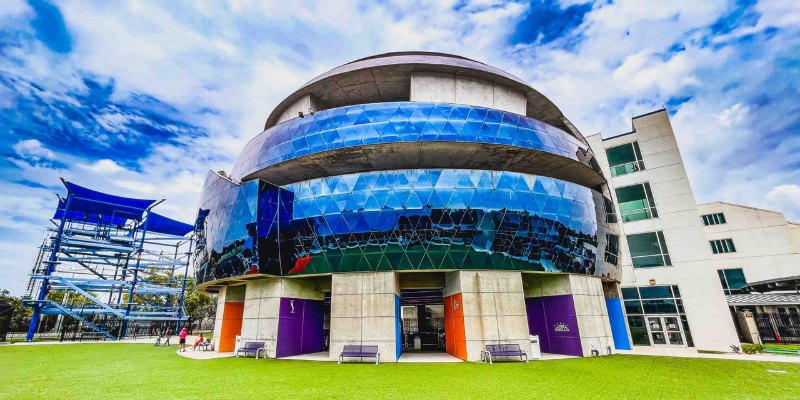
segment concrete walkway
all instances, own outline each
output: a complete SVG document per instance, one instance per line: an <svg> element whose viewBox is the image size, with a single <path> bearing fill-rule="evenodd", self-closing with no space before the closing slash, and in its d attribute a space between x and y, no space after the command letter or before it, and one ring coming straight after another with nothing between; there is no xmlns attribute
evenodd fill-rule
<svg viewBox="0 0 800 400"><path fill-rule="evenodd" d="M329 358L329 352L325 351L324 352L320 352L305 354L298 355L281 358L283 360L293 360L314 361L319 361L323 362L327 361L331 361Z"/></svg>
<svg viewBox="0 0 800 400"><path fill-rule="evenodd" d="M204 351L195 351L188 348L185 352L175 352L180 356L196 360L205 360L221 358L233 357L235 353L231 352L226 352Z"/></svg>
<svg viewBox="0 0 800 400"><path fill-rule="evenodd" d="M462 362L464 361L444 352L404 352L397 362L402 363L445 363L449 362L451 363Z"/></svg>
<svg viewBox="0 0 800 400"><path fill-rule="evenodd" d="M617 350L618 354L673 357L694 358L721 359L748 361L777 362L800 363L800 356L769 354L764 353L760 354L728 353L719 354L703 353L699 353L695 348L670 348L658 347L634 346L633 350Z"/></svg>

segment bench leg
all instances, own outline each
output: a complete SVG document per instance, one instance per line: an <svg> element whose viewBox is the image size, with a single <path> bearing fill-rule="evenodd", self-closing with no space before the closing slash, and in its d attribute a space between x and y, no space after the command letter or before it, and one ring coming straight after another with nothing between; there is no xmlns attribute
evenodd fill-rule
<svg viewBox="0 0 800 400"><path fill-rule="evenodd" d="M338 360L337 364L341 364L342 362L342 355L340 355Z"/></svg>
<svg viewBox="0 0 800 400"><path fill-rule="evenodd" d="M376 359L376 365L379 365L380 361L380 353L378 353Z"/></svg>

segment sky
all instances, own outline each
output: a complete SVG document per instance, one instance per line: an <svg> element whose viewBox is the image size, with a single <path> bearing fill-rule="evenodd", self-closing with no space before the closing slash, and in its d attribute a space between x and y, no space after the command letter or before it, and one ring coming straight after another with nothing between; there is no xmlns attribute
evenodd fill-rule
<svg viewBox="0 0 800 400"><path fill-rule="evenodd" d="M244 143L260 132L271 109L300 85L331 68L365 56L384 52L418 50L454 53L492 65L516 75L553 100L584 135L600 133L606 138L631 131L631 117L667 107L697 201L725 201L781 211L791 220L800 222L800 4L795 0L612 1L550 0L527 2L483 0L397 1L158 1L115 2L89 1L1 0L0 5L0 275L0 287L22 295L36 250L56 204L56 193L65 193L59 177L102 191L139 198L168 199L157 208L162 214L192 223L203 181L208 170L230 170Z"/></svg>

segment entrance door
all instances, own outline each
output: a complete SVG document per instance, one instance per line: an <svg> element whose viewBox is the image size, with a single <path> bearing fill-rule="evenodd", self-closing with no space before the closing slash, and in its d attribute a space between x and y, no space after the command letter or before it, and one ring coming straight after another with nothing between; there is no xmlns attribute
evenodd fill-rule
<svg viewBox="0 0 800 400"><path fill-rule="evenodd" d="M666 346L685 347L685 340L683 330L678 316L647 316L647 325L652 345L657 346Z"/></svg>

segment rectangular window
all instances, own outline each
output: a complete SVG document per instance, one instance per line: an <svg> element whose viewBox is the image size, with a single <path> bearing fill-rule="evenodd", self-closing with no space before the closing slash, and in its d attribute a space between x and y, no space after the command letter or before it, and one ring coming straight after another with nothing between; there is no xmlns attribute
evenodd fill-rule
<svg viewBox="0 0 800 400"><path fill-rule="evenodd" d="M646 219L657 218L658 214L655 205L652 192L649 183L644 183L620 188L616 189L617 200L620 212L623 222L629 222L642 220Z"/></svg>
<svg viewBox="0 0 800 400"><path fill-rule="evenodd" d="M680 292L677 285L652 285L654 286L625 287L621 288L624 304L624 308L628 318L628 324L634 344L647 346L651 345L651 338L646 323L648 319L656 319L661 316L667 318L675 316L683 327L686 343L689 347L693 346L690 330L680 296Z"/></svg>
<svg viewBox="0 0 800 400"><path fill-rule="evenodd" d="M712 214L702 215L703 224L707 226L710 225L725 224L726 222L725 218L723 213L714 213L716 214Z"/></svg>
<svg viewBox="0 0 800 400"><path fill-rule="evenodd" d="M644 170L645 168L638 142L633 142L613 147L606 150L612 176L614 177L628 174L639 171Z"/></svg>
<svg viewBox="0 0 800 400"><path fill-rule="evenodd" d="M709 241L712 251L715 254L737 252L734 245L732 239L721 239L719 240L713 240Z"/></svg>
<svg viewBox="0 0 800 400"><path fill-rule="evenodd" d="M732 294L743 293L740 289L746 286L747 282L743 273L743 269L726 269L718 270L719 277L725 294L728 295Z"/></svg>
<svg viewBox="0 0 800 400"><path fill-rule="evenodd" d="M652 232L626 236L633 265L634 268L659 267L672 265L671 263L663 233L659 231L657 232Z"/></svg>
<svg viewBox="0 0 800 400"><path fill-rule="evenodd" d="M614 206L612 200L604 196L603 199L604 199L604 203L606 216L606 222L609 223L615 223L617 222L617 218Z"/></svg>
<svg viewBox="0 0 800 400"><path fill-rule="evenodd" d="M606 238L607 240L605 254L605 261L610 263L614 265L618 265L619 244L619 240L617 235L606 234Z"/></svg>

